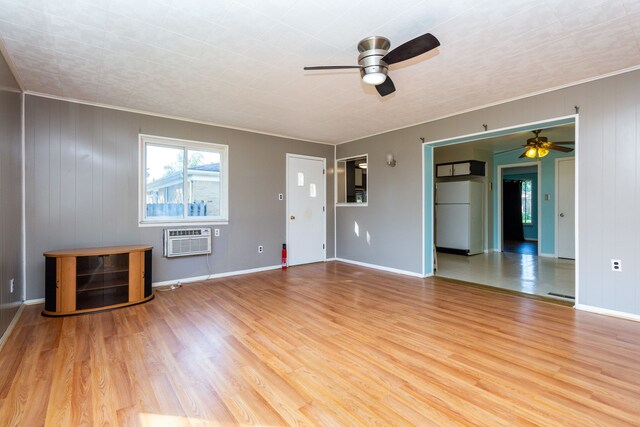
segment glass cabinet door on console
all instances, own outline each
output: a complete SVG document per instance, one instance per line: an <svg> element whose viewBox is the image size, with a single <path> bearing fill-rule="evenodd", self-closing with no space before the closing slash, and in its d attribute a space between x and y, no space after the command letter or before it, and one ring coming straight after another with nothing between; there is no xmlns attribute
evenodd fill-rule
<svg viewBox="0 0 640 427"><path fill-rule="evenodd" d="M77 271L76 278L76 310L97 308L129 302L129 253L122 254L76 257L76 264Z"/></svg>
<svg viewBox="0 0 640 427"><path fill-rule="evenodd" d="M45 308L43 315L56 316L82 313L130 305L148 301L153 298L151 276L151 261L152 247L143 245L63 250L45 252L46 264Z"/></svg>

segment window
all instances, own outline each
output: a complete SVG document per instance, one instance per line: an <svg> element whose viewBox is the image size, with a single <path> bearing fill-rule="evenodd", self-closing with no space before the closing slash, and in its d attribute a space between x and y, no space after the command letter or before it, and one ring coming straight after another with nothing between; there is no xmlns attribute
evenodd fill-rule
<svg viewBox="0 0 640 427"><path fill-rule="evenodd" d="M144 135L140 135L141 158L140 181L140 224L221 222L228 222L228 146L218 144L188 141Z"/></svg>
<svg viewBox="0 0 640 427"><path fill-rule="evenodd" d="M347 204L366 205L367 201L368 183L367 155L361 155L361 156L337 160L337 204Z"/></svg>
<svg viewBox="0 0 640 427"><path fill-rule="evenodd" d="M521 180L521 196L522 218L522 223L526 225L533 225L532 206L532 180Z"/></svg>

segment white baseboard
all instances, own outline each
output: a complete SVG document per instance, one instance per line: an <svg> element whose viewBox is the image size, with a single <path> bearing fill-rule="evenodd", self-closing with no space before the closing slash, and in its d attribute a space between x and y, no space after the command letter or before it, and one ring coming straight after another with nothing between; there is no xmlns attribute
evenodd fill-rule
<svg viewBox="0 0 640 427"><path fill-rule="evenodd" d="M388 272L410 276L415 277L422 278L427 277L420 273L403 270L372 264L351 260L340 258L336 258L335 261L337 261L356 265L369 268L380 270Z"/></svg>
<svg viewBox="0 0 640 427"><path fill-rule="evenodd" d="M2 349L9 336L12 332L20 317L24 309L25 304L21 304L9 325L5 331L0 338L0 350Z"/></svg>
<svg viewBox="0 0 640 427"><path fill-rule="evenodd" d="M335 258L327 258L326 261L327 262L335 261L338 260L334 257Z"/></svg>
<svg viewBox="0 0 640 427"><path fill-rule="evenodd" d="M576 309L609 316L616 317L629 320L640 322L640 315L613 310L596 307L582 304L577 304L573 307Z"/></svg>
<svg viewBox="0 0 640 427"><path fill-rule="evenodd" d="M539 256L541 257L556 258L555 254L549 253L540 253Z"/></svg>
<svg viewBox="0 0 640 427"><path fill-rule="evenodd" d="M33 305L40 304L45 302L45 298L36 298L38 299L34 299L26 300L24 301L24 305Z"/></svg>
<svg viewBox="0 0 640 427"><path fill-rule="evenodd" d="M234 276L239 275L248 274L271 270L280 269L282 265L274 265L272 266L262 267L258 268L236 271L220 273L208 275L194 277L182 278L159 282L154 282L151 286L156 287L165 286L175 284L179 282L182 283L187 283L206 280L210 279Z"/></svg>

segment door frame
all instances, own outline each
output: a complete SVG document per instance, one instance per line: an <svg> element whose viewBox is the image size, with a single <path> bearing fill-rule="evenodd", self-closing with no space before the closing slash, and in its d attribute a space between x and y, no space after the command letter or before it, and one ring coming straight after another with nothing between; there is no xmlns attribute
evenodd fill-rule
<svg viewBox="0 0 640 427"><path fill-rule="evenodd" d="M498 253L503 251L503 203L502 186L504 169L537 166L537 197L538 201L537 212L538 234L538 256L540 256L542 244L541 229L542 231L541 222L542 217L541 212L541 163L537 161L533 162L530 162L502 165L497 166L497 175L496 180L498 184L496 186L497 202L498 208L496 213L497 217L497 242L494 242L494 246Z"/></svg>
<svg viewBox="0 0 640 427"><path fill-rule="evenodd" d="M322 217L323 221L323 239L324 243L323 254L323 258L321 261L326 262L327 244L327 235L326 237L327 229L327 183L326 162L326 158L290 153L286 153L285 158L285 222L286 226L285 235L285 242L288 248L289 247L290 225L289 216L290 218L290 209L289 196L291 193L289 190L289 160L292 158L296 158L309 160L322 161L323 171L323 178L322 182L324 195L323 204L324 208Z"/></svg>
<svg viewBox="0 0 640 427"><path fill-rule="evenodd" d="M569 115L502 127L491 131L484 131L432 140L420 137L422 148L422 216L423 220L422 241L423 277L433 276L434 272L433 268L434 262L434 241L433 224L434 216L433 196L434 172L433 149L440 146L450 145L474 141L526 130L531 130L543 127L548 127L574 122L575 142L574 154L575 162L575 257L575 274L574 278L575 300L575 306L580 305L580 281L579 277L580 269L579 242L579 220L580 214L579 203L580 164L579 159L580 147L579 140L580 118L578 113Z"/></svg>
<svg viewBox="0 0 640 427"><path fill-rule="evenodd" d="M578 164L576 160L576 156L572 157L563 157L555 159L555 178L554 189L555 193L554 218L554 257L559 258L558 244L559 240L559 165L560 161L574 161L574 213L575 217L574 226L575 260L577 260L578 237L577 218L578 217L577 210L577 194L578 190L577 169Z"/></svg>

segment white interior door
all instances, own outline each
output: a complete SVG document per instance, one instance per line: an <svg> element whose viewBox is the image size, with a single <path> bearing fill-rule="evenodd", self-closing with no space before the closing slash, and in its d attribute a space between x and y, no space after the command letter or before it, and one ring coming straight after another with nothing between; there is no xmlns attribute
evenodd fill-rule
<svg viewBox="0 0 640 427"><path fill-rule="evenodd" d="M295 265L325 261L325 230L326 226L325 197L325 159L287 154L287 252L289 265Z"/></svg>
<svg viewBox="0 0 640 427"><path fill-rule="evenodd" d="M558 202L557 209L557 257L564 258L575 259L575 159L572 158L568 159L559 159L558 164L557 187L558 192L557 197Z"/></svg>

